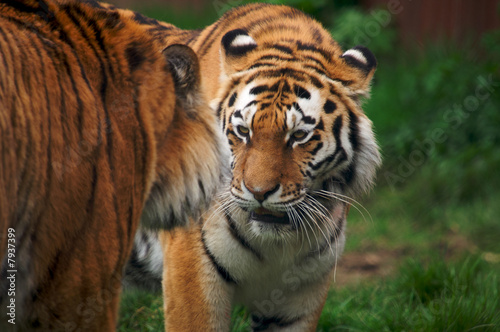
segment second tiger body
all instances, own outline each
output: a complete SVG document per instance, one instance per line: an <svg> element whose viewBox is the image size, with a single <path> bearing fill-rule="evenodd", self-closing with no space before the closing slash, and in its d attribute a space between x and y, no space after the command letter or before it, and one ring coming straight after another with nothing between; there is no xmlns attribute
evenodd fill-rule
<svg viewBox="0 0 500 332"><path fill-rule="evenodd" d="M284 6L254 4L232 9L214 24L200 31L185 31L166 25L168 40L190 45L200 58L203 91L219 118L220 129L226 137L227 165L229 170L210 212L205 214L200 224L159 234L163 247L163 281L166 327L167 331L225 331L229 329L231 307L237 303L245 305L250 313L254 330L311 331L315 329L337 261L344 247L346 217L352 200L370 189L381 160L370 121L361 109L362 99L369 95L370 83L376 68L376 59L369 50L361 46L344 51L318 22L298 10ZM137 241L134 255L137 260L141 241ZM153 265L143 254L143 263ZM162 272L152 268L153 274Z"/></svg>

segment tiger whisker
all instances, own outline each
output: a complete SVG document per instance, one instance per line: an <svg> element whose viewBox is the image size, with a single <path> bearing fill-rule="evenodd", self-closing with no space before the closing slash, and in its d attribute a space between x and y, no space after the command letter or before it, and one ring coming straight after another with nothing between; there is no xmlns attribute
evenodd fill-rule
<svg viewBox="0 0 500 332"><path fill-rule="evenodd" d="M313 210L317 214L319 218L323 219L323 221L327 228L329 234L334 234L332 233L337 232L336 223L335 219L333 218L328 210L312 196L308 195L307 199L307 203L310 203ZM337 250L334 252L329 238L324 235L325 239L327 242L330 250L333 255Z"/></svg>
<svg viewBox="0 0 500 332"><path fill-rule="evenodd" d="M373 223L373 219L371 215L367 209L360 203L354 199L348 196L337 193L327 191L323 190L318 190L320 191L314 191L313 194L329 199L330 198L334 198L338 200L347 204L349 204L355 208L361 215L365 222L367 221L366 216L365 218L365 213L367 214L371 222ZM359 206L360 208L357 207Z"/></svg>

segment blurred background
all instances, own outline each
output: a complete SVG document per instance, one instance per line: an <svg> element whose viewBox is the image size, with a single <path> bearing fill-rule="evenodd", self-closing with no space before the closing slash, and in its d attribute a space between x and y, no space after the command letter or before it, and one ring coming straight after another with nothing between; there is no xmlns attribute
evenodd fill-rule
<svg viewBox="0 0 500 332"><path fill-rule="evenodd" d="M374 191L369 196L361 198L349 216L346 252L337 269L335 279L317 331L349 330L366 331L467 331L500 331L500 149L500 3L496 0L420 0L282 0L266 2L291 5L317 18L345 50L361 43L370 48L377 57L379 65L374 80L371 99L365 102L364 110L373 122L384 159ZM115 4L176 25L186 29L202 28L214 22L228 9L250 2L241 0L110 0ZM122 302L120 331L153 331L162 329L161 296L138 293L126 293ZM233 315L233 331L248 331L246 312L238 308Z"/></svg>

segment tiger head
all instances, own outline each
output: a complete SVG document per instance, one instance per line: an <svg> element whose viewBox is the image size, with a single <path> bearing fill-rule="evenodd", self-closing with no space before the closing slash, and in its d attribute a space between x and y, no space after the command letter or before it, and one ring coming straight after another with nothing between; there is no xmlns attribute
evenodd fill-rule
<svg viewBox="0 0 500 332"><path fill-rule="evenodd" d="M301 227L301 219L326 219L319 217L328 215L336 203L343 206L344 213L352 198L370 189L373 183L376 169L381 160L372 129L372 124L361 109L360 98L368 96L371 80L376 67L376 59L366 47L358 46L343 53L332 39L329 50L295 40L258 42L244 31L239 29L228 32L222 39L221 54L223 67L221 81L225 83L215 104L229 145L232 176L228 195L250 222L259 225L254 229L259 235L269 231L281 233L287 228L295 230Z"/></svg>

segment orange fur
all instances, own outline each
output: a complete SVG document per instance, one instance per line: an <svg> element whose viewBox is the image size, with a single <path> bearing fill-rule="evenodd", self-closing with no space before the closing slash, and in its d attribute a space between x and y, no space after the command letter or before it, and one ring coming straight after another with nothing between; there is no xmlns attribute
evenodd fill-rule
<svg viewBox="0 0 500 332"><path fill-rule="evenodd" d="M164 268L164 280L172 280L163 286L165 291L164 304L165 312L168 312L170 319L166 320L165 325L167 330L175 330L206 331L204 327L210 318L208 310L208 303L203 295L205 286L203 272L203 250L201 246L199 227L193 226L191 230L183 229L176 229L169 234L165 234L163 239L165 248L164 262L173 268ZM180 303L189 303L189 306L177 305Z"/></svg>
<svg viewBox="0 0 500 332"><path fill-rule="evenodd" d="M7 274L7 229L14 229L16 236L16 325L7 324L4 316L0 321L0 330L111 331L115 329L122 273L146 201L162 199L157 205L164 206L165 211L151 212L163 220L154 227L170 227L183 216L175 211L187 211L186 204L201 208L213 191L219 178L219 155L213 115L199 94L199 74L196 56L186 47L173 47L161 53L161 43L150 35L139 17L134 20L133 13L93 2L24 0L0 2L0 199L0 256L2 260L0 287L0 302L3 308L9 303ZM171 59L184 61L191 66L185 77L176 72L177 63L171 63ZM177 90L186 79L190 80L182 90Z"/></svg>

